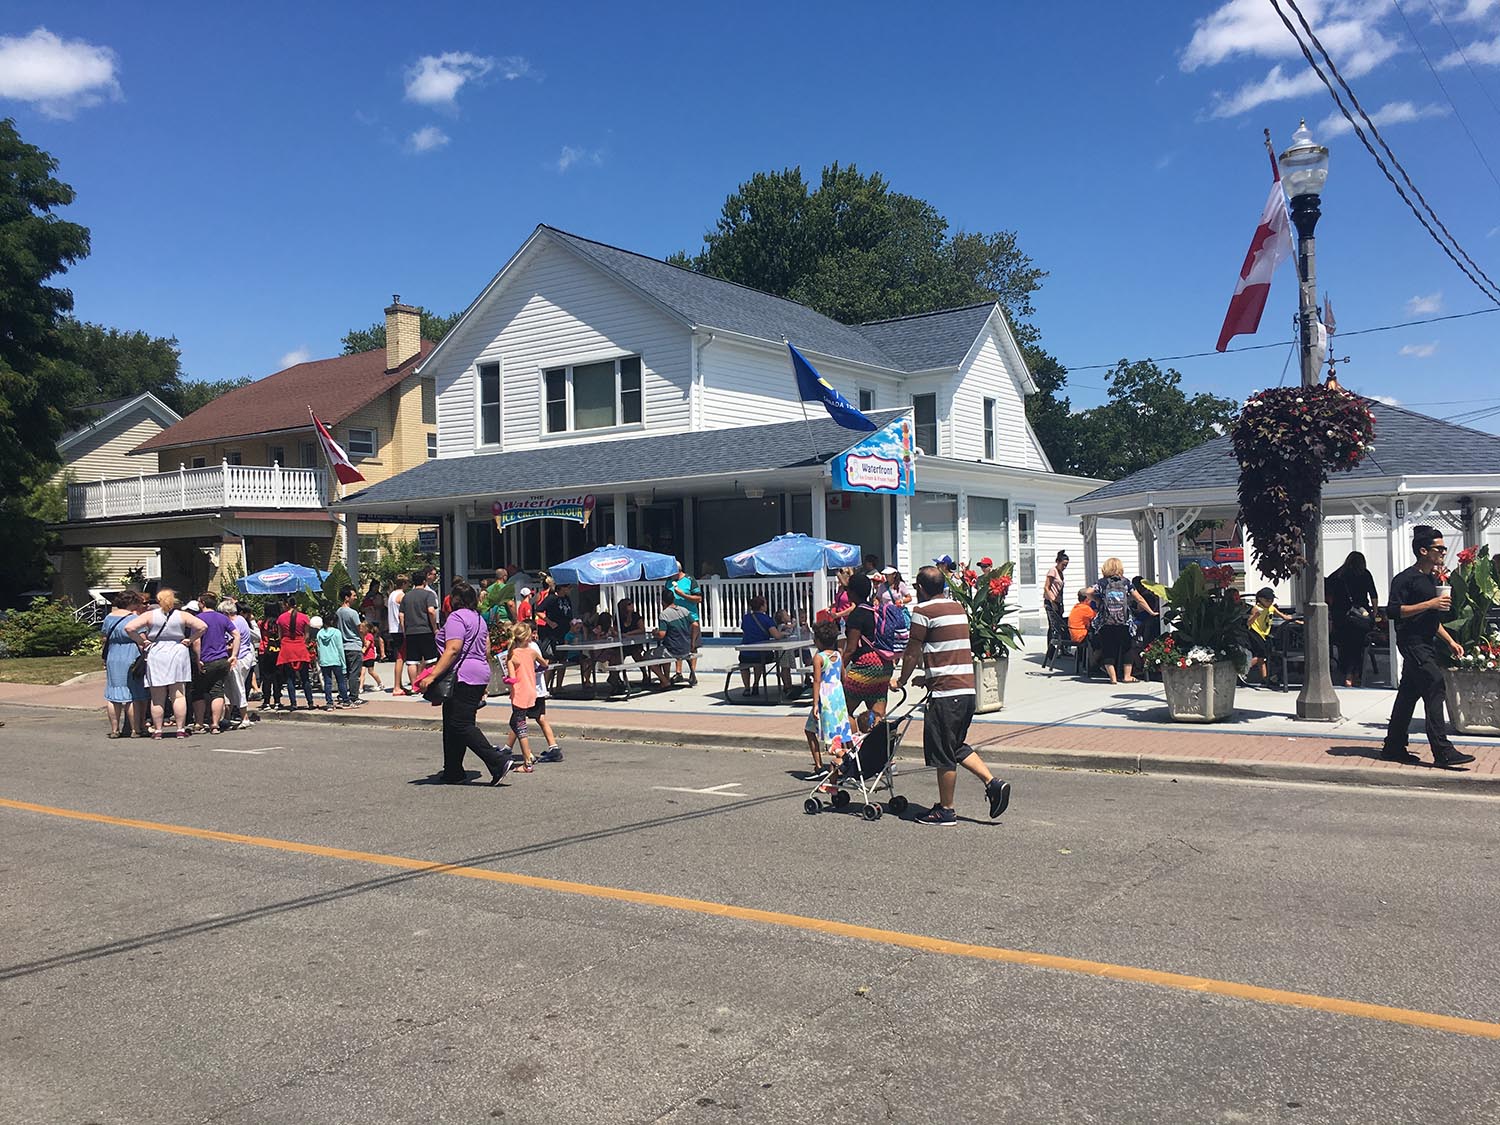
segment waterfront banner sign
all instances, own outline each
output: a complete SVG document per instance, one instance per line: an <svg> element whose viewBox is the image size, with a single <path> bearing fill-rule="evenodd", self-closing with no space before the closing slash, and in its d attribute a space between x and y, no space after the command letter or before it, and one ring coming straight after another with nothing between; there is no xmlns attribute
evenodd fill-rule
<svg viewBox="0 0 1500 1125"><path fill-rule="evenodd" d="M913 495L915 491L914 443L911 416L903 415L866 437L837 456L832 463L832 486L836 491L873 493L891 495Z"/></svg>
<svg viewBox="0 0 1500 1125"><path fill-rule="evenodd" d="M492 505L492 511L497 529L502 530L519 523L537 519L559 519L578 523L587 526L594 510L595 498L592 494L569 498L553 498L538 496L512 500L496 501Z"/></svg>

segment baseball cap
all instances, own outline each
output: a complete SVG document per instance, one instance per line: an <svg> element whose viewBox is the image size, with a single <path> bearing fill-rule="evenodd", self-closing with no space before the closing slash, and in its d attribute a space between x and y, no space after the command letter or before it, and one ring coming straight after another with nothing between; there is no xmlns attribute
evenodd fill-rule
<svg viewBox="0 0 1500 1125"><path fill-rule="evenodd" d="M184 607L188 612L198 612L202 610L200 604L196 599L188 601Z"/></svg>
<svg viewBox="0 0 1500 1125"><path fill-rule="evenodd" d="M533 592L530 587L523 587L520 592L521 597L529 597Z"/></svg>
<svg viewBox="0 0 1500 1125"><path fill-rule="evenodd" d="M321 629L323 626L323 619L319 616L314 616L310 618L309 623L310 627L314 629Z"/></svg>

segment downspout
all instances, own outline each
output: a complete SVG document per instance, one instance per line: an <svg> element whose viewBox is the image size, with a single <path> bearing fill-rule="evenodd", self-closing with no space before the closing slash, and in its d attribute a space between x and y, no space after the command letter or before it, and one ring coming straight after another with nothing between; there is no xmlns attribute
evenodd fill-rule
<svg viewBox="0 0 1500 1125"><path fill-rule="evenodd" d="M691 377L690 420L691 429L700 431L703 427L703 401L705 385L702 373L701 361L702 353L716 338L715 333L710 332L705 340L694 347Z"/></svg>

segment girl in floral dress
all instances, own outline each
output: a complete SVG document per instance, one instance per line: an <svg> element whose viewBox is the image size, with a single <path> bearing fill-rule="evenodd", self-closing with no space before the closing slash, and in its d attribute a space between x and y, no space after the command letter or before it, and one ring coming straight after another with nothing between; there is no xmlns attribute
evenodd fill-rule
<svg viewBox="0 0 1500 1125"><path fill-rule="evenodd" d="M808 780L825 779L820 791L831 792L836 788L834 783L844 752L855 744L843 684L843 665L839 650L839 629L836 621L819 621L812 627L817 650L813 659L815 695L805 730L814 765L813 771ZM825 749L834 761L831 770L822 763Z"/></svg>

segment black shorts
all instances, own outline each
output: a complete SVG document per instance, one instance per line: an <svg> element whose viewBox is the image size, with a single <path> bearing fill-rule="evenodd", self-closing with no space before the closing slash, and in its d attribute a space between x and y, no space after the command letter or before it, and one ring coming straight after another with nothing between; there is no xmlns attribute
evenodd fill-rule
<svg viewBox="0 0 1500 1125"><path fill-rule="evenodd" d="M546 714L546 698L539 697L535 703L525 711L528 718L534 719L538 719Z"/></svg>
<svg viewBox="0 0 1500 1125"><path fill-rule="evenodd" d="M927 765L939 769L953 769L973 752L967 741L967 735L975 711L976 697L973 693L957 696L934 698L928 703L924 720L923 733L924 759Z"/></svg>
<svg viewBox="0 0 1500 1125"><path fill-rule="evenodd" d="M439 658L434 634L429 633L405 634L404 645L404 660L409 663L425 663L434 662Z"/></svg>
<svg viewBox="0 0 1500 1125"><path fill-rule="evenodd" d="M1268 659L1270 655L1270 648L1269 639L1262 636L1253 630L1249 630L1247 635L1248 641L1248 647L1253 657L1257 659Z"/></svg>
<svg viewBox="0 0 1500 1125"><path fill-rule="evenodd" d="M226 695L226 686L229 669L228 659L208 662L201 665L193 686L193 697L211 700L223 700Z"/></svg>

